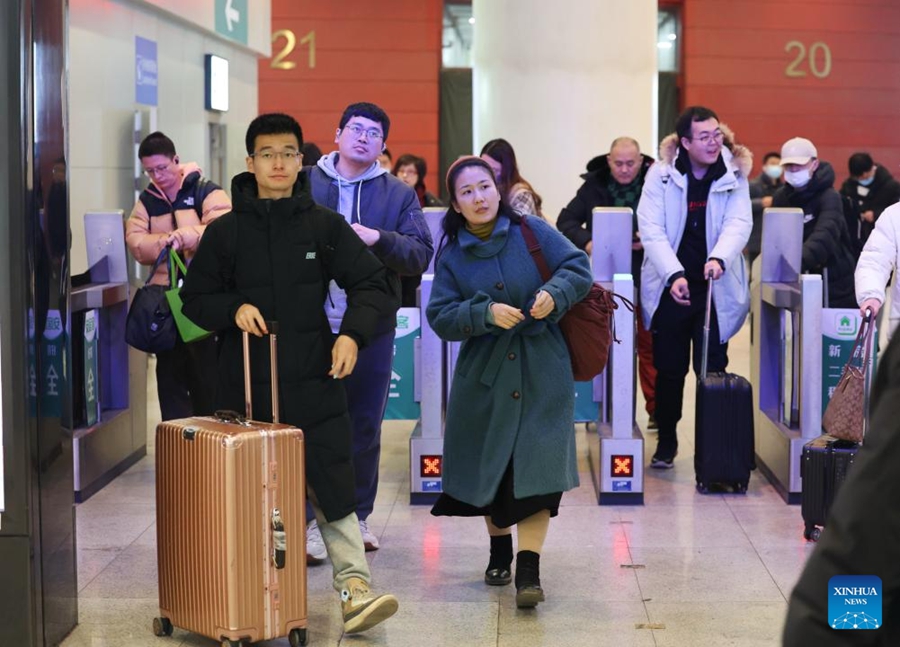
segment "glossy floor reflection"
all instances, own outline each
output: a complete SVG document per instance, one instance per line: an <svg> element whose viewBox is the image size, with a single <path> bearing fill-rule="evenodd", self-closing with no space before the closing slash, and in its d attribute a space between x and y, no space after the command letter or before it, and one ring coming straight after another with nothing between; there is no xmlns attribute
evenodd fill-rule
<svg viewBox="0 0 900 647"><path fill-rule="evenodd" d="M309 569L310 640L312 645L388 645L392 647L488 646L616 647L742 647L778 645L788 596L812 547L803 540L799 507L785 505L765 478L754 472L747 496L696 494L692 463L693 412L687 409L680 428L681 452L672 471L647 470L645 504L641 507L597 507L586 459L586 433L582 424L577 427L582 486L564 496L559 517L553 520L542 560L542 579L548 598L536 611L516 610L513 587L486 587L481 580L488 554L487 539L480 519L432 518L427 507L409 506L408 439L413 423L392 422L385 424L380 493L370 525L381 541L381 550L369 554L377 587L399 595L401 611L386 624L360 636L342 636L338 599L330 585L330 564ZM213 647L219 643L177 630L171 638L156 638L149 627L157 609L153 452L149 456L77 509L80 625L64 643L64 647L165 647L183 645ZM746 327L731 344L731 370L749 377L749 331ZM156 416L155 381L150 372L149 411ZM644 453L647 461L655 448L655 436L648 434ZM684 402L693 403L693 388L689 385ZM260 644L287 647L287 639Z"/></svg>

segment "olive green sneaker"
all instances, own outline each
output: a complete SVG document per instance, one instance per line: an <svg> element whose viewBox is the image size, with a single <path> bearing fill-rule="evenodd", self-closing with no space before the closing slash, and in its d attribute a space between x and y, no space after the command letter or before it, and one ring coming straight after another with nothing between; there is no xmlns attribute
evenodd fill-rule
<svg viewBox="0 0 900 647"><path fill-rule="evenodd" d="M341 592L341 600L345 634L351 634L366 631L394 615L399 610L399 603L396 597L390 594L377 595L372 592L366 582L359 578L349 578Z"/></svg>

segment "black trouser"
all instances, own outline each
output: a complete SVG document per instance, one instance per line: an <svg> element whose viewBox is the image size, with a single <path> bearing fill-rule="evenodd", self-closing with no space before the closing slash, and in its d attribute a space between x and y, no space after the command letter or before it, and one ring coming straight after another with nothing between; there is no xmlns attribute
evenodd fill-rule
<svg viewBox="0 0 900 647"><path fill-rule="evenodd" d="M658 452L665 456L673 456L678 446L676 427L682 416L683 392L693 343L693 364L695 373L699 376L701 368L702 343L706 300L706 284L690 284L690 306L683 306L675 303L667 288L664 292L652 322L653 352L654 364L657 370L656 387L656 420L658 424ZM719 330L714 303L710 324L708 372L720 372L726 369L728 361L726 344L719 343Z"/></svg>
<svg viewBox="0 0 900 647"><path fill-rule="evenodd" d="M169 420L194 416L213 415L215 408L215 399L217 376L217 352L215 336L211 336L205 339L187 344L178 339L173 350L156 353L157 363L156 370L157 384L162 420Z"/></svg>

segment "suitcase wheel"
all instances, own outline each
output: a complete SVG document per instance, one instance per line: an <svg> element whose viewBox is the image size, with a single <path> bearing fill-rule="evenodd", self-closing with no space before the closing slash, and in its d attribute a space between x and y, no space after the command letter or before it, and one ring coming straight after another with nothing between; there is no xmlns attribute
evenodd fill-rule
<svg viewBox="0 0 900 647"><path fill-rule="evenodd" d="M240 640L223 639L221 643L222 647L244 647L244 641Z"/></svg>
<svg viewBox="0 0 900 647"><path fill-rule="evenodd" d="M806 525L804 532L804 538L809 541L816 542L820 539L821 535L821 530L818 526L812 525Z"/></svg>
<svg viewBox="0 0 900 647"><path fill-rule="evenodd" d="M170 620L164 617L157 617L153 619L152 626L153 632L157 637L167 636L171 636L173 632L173 626Z"/></svg>
<svg viewBox="0 0 900 647"><path fill-rule="evenodd" d="M294 629L290 631L288 637L291 647L296 647L308 645L308 635L306 627L301 629Z"/></svg>
<svg viewBox="0 0 900 647"><path fill-rule="evenodd" d="M696 485L696 489L698 493L703 494L708 494L709 492L709 486L706 484L699 481L698 481Z"/></svg>
<svg viewBox="0 0 900 647"><path fill-rule="evenodd" d="M734 492L738 494L746 494L749 485L748 481L743 481L734 484Z"/></svg>

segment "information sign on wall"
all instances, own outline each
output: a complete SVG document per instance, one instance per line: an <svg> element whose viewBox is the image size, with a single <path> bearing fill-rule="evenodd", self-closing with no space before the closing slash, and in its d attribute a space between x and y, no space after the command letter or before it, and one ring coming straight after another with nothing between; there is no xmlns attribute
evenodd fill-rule
<svg viewBox="0 0 900 647"><path fill-rule="evenodd" d="M248 0L215 0L215 29L218 34L246 45L248 41Z"/></svg>
<svg viewBox="0 0 900 647"><path fill-rule="evenodd" d="M157 42L136 36L135 41L135 101L141 105L158 106L158 73Z"/></svg>

